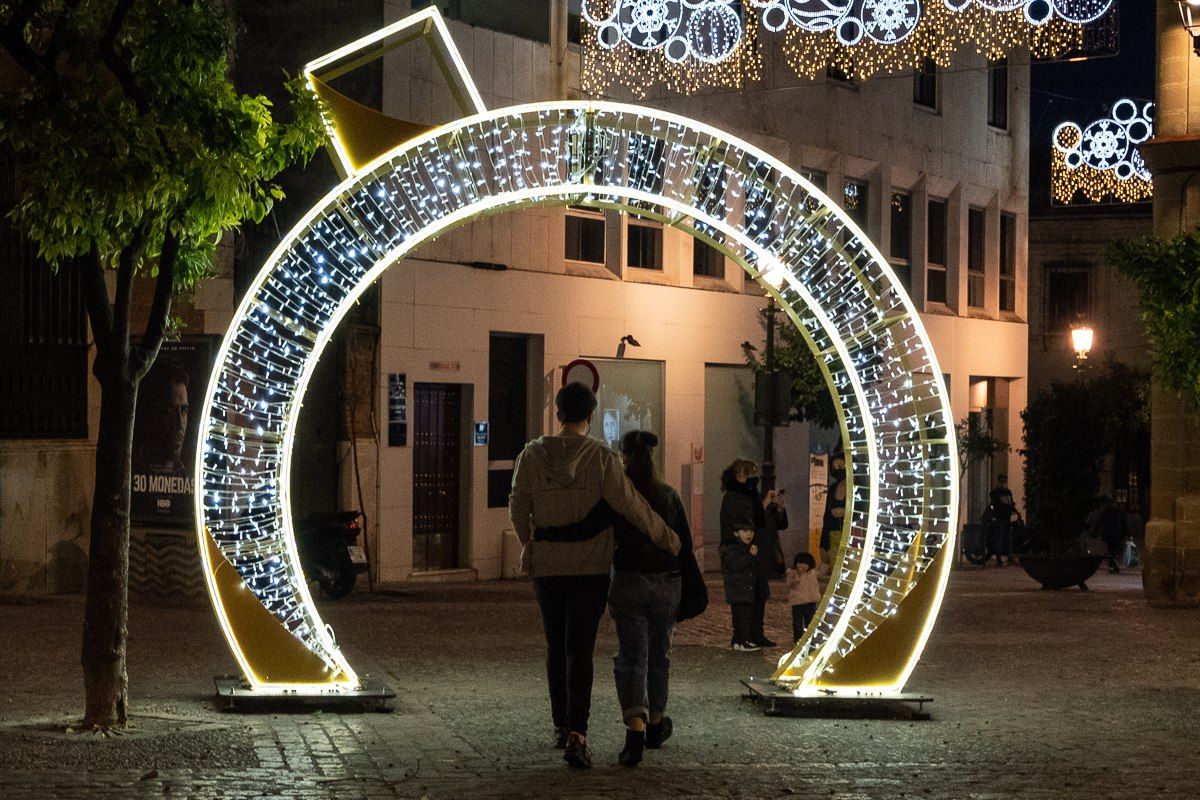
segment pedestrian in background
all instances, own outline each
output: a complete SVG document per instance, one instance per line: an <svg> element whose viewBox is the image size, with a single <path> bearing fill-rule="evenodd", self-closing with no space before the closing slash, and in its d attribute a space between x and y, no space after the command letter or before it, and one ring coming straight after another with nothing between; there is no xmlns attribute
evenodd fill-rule
<svg viewBox="0 0 1200 800"><path fill-rule="evenodd" d="M516 461L509 507L513 527L524 548L521 560L531 576L547 642L546 668L556 746L564 750L564 758L572 767L592 767L592 758L587 742L593 675L593 657L597 630L607 604L614 545L611 519L614 511L649 536L654 545L676 555L681 545L678 537L654 511L625 476L619 454L587 433L597 402L592 390L575 381L559 390L555 400L561 434L542 437L526 445Z"/></svg>
<svg viewBox="0 0 1200 800"><path fill-rule="evenodd" d="M617 759L621 765L633 767L642 760L645 748L658 749L672 733L672 719L665 714L669 691L671 639L681 600L681 563L692 551L693 543L683 504L676 491L661 480L653 455L659 438L649 431L630 431L620 439L627 477L652 508L679 535L680 547L678 557L655 546L644 533L619 516L614 522L615 550L608 609L615 623L619 646L614 662L614 675L626 733L625 745Z"/></svg>
<svg viewBox="0 0 1200 800"><path fill-rule="evenodd" d="M821 592L817 577L815 559L809 552L801 551L794 556L792 567L787 570L786 579L789 601L792 612L793 643L799 642L814 616L817 604L821 598Z"/></svg>
<svg viewBox="0 0 1200 800"><path fill-rule="evenodd" d="M770 596L769 577L772 560L763 543L778 542L777 531L787 526L786 512L774 490L763 497L758 490L758 465L751 461L739 458L727 467L722 476L723 499L720 512L721 560L727 602L731 608L733 631L731 645L734 650L749 651L775 646L775 642L766 637L764 628L766 603Z"/></svg>

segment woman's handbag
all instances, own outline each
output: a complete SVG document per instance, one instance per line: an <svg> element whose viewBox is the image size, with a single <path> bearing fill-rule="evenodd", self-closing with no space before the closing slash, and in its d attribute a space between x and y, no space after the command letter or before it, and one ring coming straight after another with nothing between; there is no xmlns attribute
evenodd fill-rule
<svg viewBox="0 0 1200 800"><path fill-rule="evenodd" d="M700 616L706 609L708 604L708 594L706 585L693 551L689 549L679 554L681 585L681 594L677 620L680 622Z"/></svg>

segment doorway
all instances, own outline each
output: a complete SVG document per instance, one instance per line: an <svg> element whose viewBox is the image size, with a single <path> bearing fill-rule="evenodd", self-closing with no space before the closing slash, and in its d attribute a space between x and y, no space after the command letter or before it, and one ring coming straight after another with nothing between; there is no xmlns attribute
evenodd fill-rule
<svg viewBox="0 0 1200 800"><path fill-rule="evenodd" d="M462 476L464 436L462 407L463 393L461 384L427 383L414 383L413 497L413 569L419 571L454 569L460 567L460 546L462 515Z"/></svg>

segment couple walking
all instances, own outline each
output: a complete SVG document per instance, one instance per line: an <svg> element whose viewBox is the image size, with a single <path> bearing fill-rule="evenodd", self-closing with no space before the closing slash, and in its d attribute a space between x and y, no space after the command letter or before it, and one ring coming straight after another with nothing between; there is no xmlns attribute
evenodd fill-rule
<svg viewBox="0 0 1200 800"><path fill-rule="evenodd" d="M613 670L627 738L617 761L628 767L641 762L646 747L657 748L672 734L671 718L665 716L669 679L669 653L675 621L699 614L707 600L695 561L687 520L678 494L658 477L653 455L658 438L650 432L633 431L622 437L620 454L587 434L597 402L592 390L574 381L563 387L554 399L562 432L530 442L516 461L509 507L513 526L524 547L523 562L531 577L547 640L546 668L556 742L569 765L584 768L593 766L587 739L593 677L593 654L598 628L606 606L616 625L619 647ZM688 577L685 594L681 573Z"/></svg>

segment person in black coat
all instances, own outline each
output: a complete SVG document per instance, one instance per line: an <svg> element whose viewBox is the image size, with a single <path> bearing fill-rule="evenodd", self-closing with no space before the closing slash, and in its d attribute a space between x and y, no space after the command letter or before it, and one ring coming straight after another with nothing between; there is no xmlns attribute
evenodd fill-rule
<svg viewBox="0 0 1200 800"><path fill-rule="evenodd" d="M730 606L733 626L732 648L743 652L776 645L764 635L765 605L770 596L769 579L774 562L775 550L779 548L778 531L787 527L787 516L777 495L772 489L765 498L760 494L757 481L758 467L754 462L738 458L722 474L723 497L720 513L720 551L726 600Z"/></svg>

